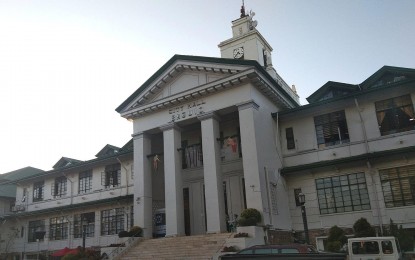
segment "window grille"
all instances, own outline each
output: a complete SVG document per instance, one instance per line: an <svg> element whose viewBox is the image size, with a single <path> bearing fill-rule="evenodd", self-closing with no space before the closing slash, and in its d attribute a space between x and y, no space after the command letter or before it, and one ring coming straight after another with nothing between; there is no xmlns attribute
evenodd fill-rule
<svg viewBox="0 0 415 260"><path fill-rule="evenodd" d="M42 181L34 183L33 192L33 202L42 201L44 198L44 181Z"/></svg>
<svg viewBox="0 0 415 260"><path fill-rule="evenodd" d="M415 165L410 165L388 169L379 170L379 172L384 198L386 208L394 207L405 206L410 206L415 205Z"/></svg>
<svg viewBox="0 0 415 260"><path fill-rule="evenodd" d="M319 205L320 210L320 214L328 214L370 209L370 201L366 185L366 181L364 173L354 173L356 174L351 174L317 179L315 180Z"/></svg>
<svg viewBox="0 0 415 260"><path fill-rule="evenodd" d="M45 231L45 221L43 220L37 220L35 221L29 221L28 230L28 242L36 242L37 240L36 236L36 232ZM45 238L41 238L40 241L43 241L44 239Z"/></svg>
<svg viewBox="0 0 415 260"><path fill-rule="evenodd" d="M49 234L49 239L52 240L63 240L68 238L68 221L66 217L64 216L60 216L62 217L55 217L50 219Z"/></svg>
<svg viewBox="0 0 415 260"><path fill-rule="evenodd" d="M87 193L91 191L92 189L92 170L87 170L89 171L86 171L79 173L79 188L78 192L79 194L83 193Z"/></svg>
<svg viewBox="0 0 415 260"><path fill-rule="evenodd" d="M101 235L112 235L117 234L121 231L124 230L124 208L113 208L115 209L110 209L101 211Z"/></svg>
<svg viewBox="0 0 415 260"><path fill-rule="evenodd" d="M74 215L74 238L82 238L83 230L85 227L85 233L86 237L94 237L95 223L95 212L88 212L90 213L86 213Z"/></svg>
<svg viewBox="0 0 415 260"><path fill-rule="evenodd" d="M114 165L109 165L105 167L105 172L102 172L101 177L101 184L106 188L116 187L120 185L121 183L121 171L120 164L112 164Z"/></svg>
<svg viewBox="0 0 415 260"><path fill-rule="evenodd" d="M65 177L60 177L56 178L54 183L52 183L51 191L51 195L54 197L61 197L66 195L67 191L67 178Z"/></svg>

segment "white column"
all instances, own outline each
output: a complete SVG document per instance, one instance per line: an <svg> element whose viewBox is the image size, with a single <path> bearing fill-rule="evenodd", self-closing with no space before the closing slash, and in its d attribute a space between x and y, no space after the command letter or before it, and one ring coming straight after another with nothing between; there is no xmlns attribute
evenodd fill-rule
<svg viewBox="0 0 415 260"><path fill-rule="evenodd" d="M262 196L262 188L265 192L265 187L263 188L261 184L261 178L260 178L262 170L260 164L259 154L261 153L259 146L258 148L257 139L256 126L255 122L259 107L255 102L251 101L238 105L241 140L242 155L246 194L247 206L249 208L255 208L262 212L264 207ZM272 142L270 145L274 145Z"/></svg>
<svg viewBox="0 0 415 260"><path fill-rule="evenodd" d="M217 140L220 134L218 116L213 113L206 113L198 117L201 122L202 136L203 158L205 193L206 206L207 226L207 233L218 233L226 231L226 222L224 202L223 184L220 161L220 146Z"/></svg>
<svg viewBox="0 0 415 260"><path fill-rule="evenodd" d="M134 203L134 225L139 226L143 228L143 236L146 238L151 238L153 233L152 228L152 186L151 163L147 156L147 155L151 153L151 139L146 133L138 133L133 135L134 143Z"/></svg>
<svg viewBox="0 0 415 260"><path fill-rule="evenodd" d="M180 128L173 123L159 127L163 131L164 151L164 163L165 183L166 227L166 236L181 236L185 234L184 223L183 189L182 179L181 154L177 149L181 147L181 135Z"/></svg>

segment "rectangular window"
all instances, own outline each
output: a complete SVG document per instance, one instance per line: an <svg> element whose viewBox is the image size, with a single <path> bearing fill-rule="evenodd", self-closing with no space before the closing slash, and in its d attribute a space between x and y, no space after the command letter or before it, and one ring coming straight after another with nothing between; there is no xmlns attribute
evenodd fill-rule
<svg viewBox="0 0 415 260"><path fill-rule="evenodd" d="M113 209L105 210L101 211L101 235L113 235L117 234L121 231L124 230L124 208L117 208Z"/></svg>
<svg viewBox="0 0 415 260"><path fill-rule="evenodd" d="M86 213L74 215L74 238L82 238L83 231L85 231L85 236L88 237L94 237L95 223L95 212L88 212L90 213Z"/></svg>
<svg viewBox="0 0 415 260"><path fill-rule="evenodd" d="M79 188L78 192L79 194L83 193L87 193L91 191L92 189L92 170L89 170L79 173Z"/></svg>
<svg viewBox="0 0 415 260"><path fill-rule="evenodd" d="M50 218L49 237L50 240L63 240L68 238L68 221L66 217L64 216L60 216L62 217L60 217Z"/></svg>
<svg viewBox="0 0 415 260"><path fill-rule="evenodd" d="M410 95L406 95L402 96L380 101L375 102L376 114L381 135L386 135L401 132L407 131L415 129L415 117L414 110L412 102Z"/></svg>
<svg viewBox="0 0 415 260"><path fill-rule="evenodd" d="M345 175L316 179L316 187L320 211L320 214L324 214L337 213L370 209L370 202L364 173L357 173Z"/></svg>
<svg viewBox="0 0 415 260"><path fill-rule="evenodd" d="M66 195L67 191L67 178L63 176L64 177L60 177L56 178L54 183L52 183L51 194L54 197L61 197Z"/></svg>
<svg viewBox="0 0 415 260"><path fill-rule="evenodd" d="M349 136L346 119L344 111L339 111L314 117L315 126L318 146L319 148L323 148L329 146L345 143L349 143Z"/></svg>
<svg viewBox="0 0 415 260"><path fill-rule="evenodd" d="M389 208L391 207L408 206L415 205L415 165L408 165L410 166L405 166L388 169L380 170L379 171L380 178L384 197L385 206Z"/></svg>
<svg viewBox="0 0 415 260"><path fill-rule="evenodd" d="M294 138L293 129L292 127L285 129L286 133L287 149L295 149L295 142Z"/></svg>
<svg viewBox="0 0 415 260"><path fill-rule="evenodd" d="M29 221L28 230L28 242L36 242L38 238L40 242L44 240L45 228L45 221L43 220L37 220L35 221Z"/></svg>
<svg viewBox="0 0 415 260"><path fill-rule="evenodd" d="M33 202L42 201L44 198L44 181L42 181L34 183L33 192Z"/></svg>
<svg viewBox="0 0 415 260"><path fill-rule="evenodd" d="M105 172L102 173L101 178L101 184L107 188L116 187L121 184L121 168L120 164L115 164L111 165L107 165L105 168Z"/></svg>

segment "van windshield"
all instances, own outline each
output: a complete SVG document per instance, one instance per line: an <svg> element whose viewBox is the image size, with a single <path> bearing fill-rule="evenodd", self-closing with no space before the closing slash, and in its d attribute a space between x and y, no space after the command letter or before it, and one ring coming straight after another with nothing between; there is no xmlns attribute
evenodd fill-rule
<svg viewBox="0 0 415 260"><path fill-rule="evenodd" d="M352 245L352 250L353 254L379 254L380 250L379 249L379 245L377 241L361 241L357 242L353 242Z"/></svg>

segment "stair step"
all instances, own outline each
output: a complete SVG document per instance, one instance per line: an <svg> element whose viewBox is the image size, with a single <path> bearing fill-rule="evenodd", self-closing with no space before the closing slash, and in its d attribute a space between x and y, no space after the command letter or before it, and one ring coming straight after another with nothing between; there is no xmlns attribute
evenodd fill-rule
<svg viewBox="0 0 415 260"><path fill-rule="evenodd" d="M214 234L191 236L175 237L152 239L144 240L131 249L120 258L123 259L130 260L143 259L141 260L154 259L193 260L212 259L213 255L221 250L227 238L232 236L232 233L222 233L218 234Z"/></svg>

